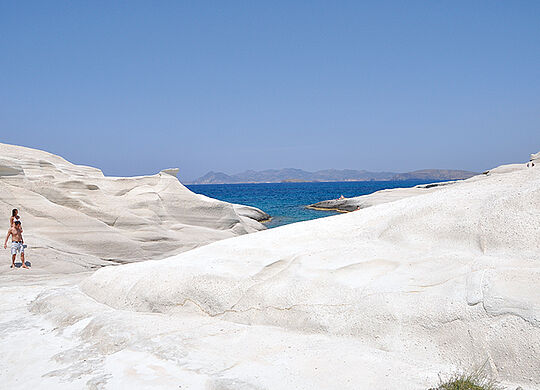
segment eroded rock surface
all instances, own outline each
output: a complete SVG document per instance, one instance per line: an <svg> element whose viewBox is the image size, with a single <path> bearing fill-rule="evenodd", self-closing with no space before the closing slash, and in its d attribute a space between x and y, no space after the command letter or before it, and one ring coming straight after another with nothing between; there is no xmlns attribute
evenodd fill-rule
<svg viewBox="0 0 540 390"><path fill-rule="evenodd" d="M487 365L499 379L540 386L539 354L540 348L540 234L540 167L528 168L524 164L493 170L479 177L438 187L422 195L380 204L348 214L295 224L215 243L157 262L147 262L99 270L81 285L87 295L111 308L141 313L160 313L166 317L193 314L212 321L224 321L251 326L273 326L291 332L353 338L364 346L450 367L469 368ZM415 388L406 384L409 373L402 373L404 388ZM253 380L253 385L264 388L269 383Z"/></svg>
<svg viewBox="0 0 540 390"><path fill-rule="evenodd" d="M25 240L30 247L29 254L36 265L34 271L43 266L49 272L70 272L113 263L120 263L167 257L215 241L265 229L258 221L269 218L267 214L255 208L230 204L192 193L176 179L177 169L168 169L152 176L130 177L106 177L99 169L72 164L59 156L33 149L0 143L0 214L5 216L4 227L7 232L12 208L18 208L22 218Z"/></svg>
<svg viewBox="0 0 540 390"><path fill-rule="evenodd" d="M537 390L540 386L540 206L540 167L517 164L493 169L483 175L404 198L381 203L347 214L295 224L223 240L166 259L102 268L77 284L82 275L64 275L63 279L5 276L0 288L0 345L1 383L10 388L115 388L160 389L336 389L419 390L433 388L441 378L482 367L509 389ZM20 375L19 362L30 362L24 376ZM247 218L247 210L238 210L237 214Z"/></svg>

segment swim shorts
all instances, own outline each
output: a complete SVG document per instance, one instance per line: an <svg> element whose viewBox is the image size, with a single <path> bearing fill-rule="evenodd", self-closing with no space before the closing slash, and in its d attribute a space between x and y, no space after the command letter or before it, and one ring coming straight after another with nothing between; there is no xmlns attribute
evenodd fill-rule
<svg viewBox="0 0 540 390"><path fill-rule="evenodd" d="M12 242L11 247L11 254L14 255L18 253L16 252L23 253L24 253L25 246L23 243L19 242Z"/></svg>

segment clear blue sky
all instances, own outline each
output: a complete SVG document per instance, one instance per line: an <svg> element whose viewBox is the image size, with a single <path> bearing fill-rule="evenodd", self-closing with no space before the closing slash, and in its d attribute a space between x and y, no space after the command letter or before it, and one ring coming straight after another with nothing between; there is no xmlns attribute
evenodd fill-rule
<svg viewBox="0 0 540 390"><path fill-rule="evenodd" d="M486 169L501 163L525 161L530 153L540 151L540 1L200 1L0 1L0 141L44 149L81 164L96 166L111 175L151 174L167 167L180 167L180 177L187 181L211 170L235 173L241 170L291 167L307 169L342 168L401 171L426 168Z"/></svg>

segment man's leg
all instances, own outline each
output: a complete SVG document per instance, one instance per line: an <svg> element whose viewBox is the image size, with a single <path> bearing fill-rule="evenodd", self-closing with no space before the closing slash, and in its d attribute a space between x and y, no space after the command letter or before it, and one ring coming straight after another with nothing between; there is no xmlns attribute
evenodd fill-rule
<svg viewBox="0 0 540 390"><path fill-rule="evenodd" d="M15 266L15 264L16 254L12 254L12 263L11 268L14 268Z"/></svg>
<svg viewBox="0 0 540 390"><path fill-rule="evenodd" d="M25 258L24 251L21 251L21 258L22 264L22 268L24 268L28 269L28 268L25 263Z"/></svg>

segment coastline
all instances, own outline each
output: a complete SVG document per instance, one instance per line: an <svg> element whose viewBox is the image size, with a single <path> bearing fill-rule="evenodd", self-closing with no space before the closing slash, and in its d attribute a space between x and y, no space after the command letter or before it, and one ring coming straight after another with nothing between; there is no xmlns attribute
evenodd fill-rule
<svg viewBox="0 0 540 390"><path fill-rule="evenodd" d="M429 193L457 183L469 180L476 180L482 176L478 175L464 180L444 181L417 185L413 187L399 187L381 190L368 194L355 197L339 199L331 199L322 201L309 205L305 208L322 211L335 211L345 213L356 211L365 208L380 204L397 201L403 199Z"/></svg>
<svg viewBox="0 0 540 390"><path fill-rule="evenodd" d="M305 208L314 210L323 211L334 211L340 213L348 213L354 211L356 210L347 211L349 210L343 210L339 208L328 208L318 207L311 205L306 205Z"/></svg>
<svg viewBox="0 0 540 390"><path fill-rule="evenodd" d="M272 216L272 220L265 224L270 228L328 216L339 212L330 210L325 213L304 207L329 197L338 197L342 195L349 197L364 195L385 189L403 187L409 187L430 182L410 181L390 181L352 182L276 183L241 184L191 185L186 186L193 192L232 203L248 204L264 211Z"/></svg>
<svg viewBox="0 0 540 390"><path fill-rule="evenodd" d="M370 195L373 207L221 240L168 258L101 268L97 271L65 275L46 272L38 276L19 269L4 273L0 287L3 316L0 325L7 329L0 337L0 359L6 368L0 375L3 384L14 389L46 385L52 388L94 387L115 388L120 384L134 388L249 389L339 389L366 388L415 390L433 388L440 376L449 377L459 370L481 366L489 356L491 374L503 385L532 390L540 386L534 351L540 348L540 301L538 295L540 237L527 233L540 229L536 200L540 192L540 168L517 164L499 167L471 179L421 188L384 190ZM242 218L263 213L240 205L228 205ZM31 368L27 376L20 377L21 351ZM411 196L396 199L406 189ZM207 202L206 197L197 194L197 200ZM13 320L26 326L12 326Z"/></svg>
<svg viewBox="0 0 540 390"><path fill-rule="evenodd" d="M412 181L427 181L436 183L438 179L431 178L423 179L414 178L410 179L403 179L395 180L391 179L363 180L332 180L328 181L320 180L300 180L302 181L294 180L268 181L256 181L234 182L221 182L211 183L189 182L183 182L184 185L188 186L192 186L223 185L233 185L256 184L297 184L322 183L320 184L329 183L360 183L383 182L401 182L406 183ZM454 180L440 179L440 181L451 181L466 180L464 179L456 179ZM475 173L476 176L481 173Z"/></svg>
<svg viewBox="0 0 540 390"><path fill-rule="evenodd" d="M488 174L447 185L424 188L430 192L376 205L355 212L290 225L224 240L163 260L103 268L86 279L68 295L63 287L36 298L30 309L49 319L56 328L70 329L74 317L82 330L74 337L83 345L91 342L91 349L83 348L82 355L105 361L111 358L92 351L114 347L115 354L133 353L160 361L174 359L178 371L188 367L182 387L221 386L226 382L230 388L280 389L301 388L370 388L415 390L435 386L438 375L448 376L464 368L481 366L489 356L491 373L502 383L531 390L540 385L534 352L540 345L538 281L540 238L526 233L540 229L540 222L529 210L540 190L540 170L520 164L492 169ZM128 364L115 360L116 367ZM69 299L78 300L75 308Z"/></svg>

